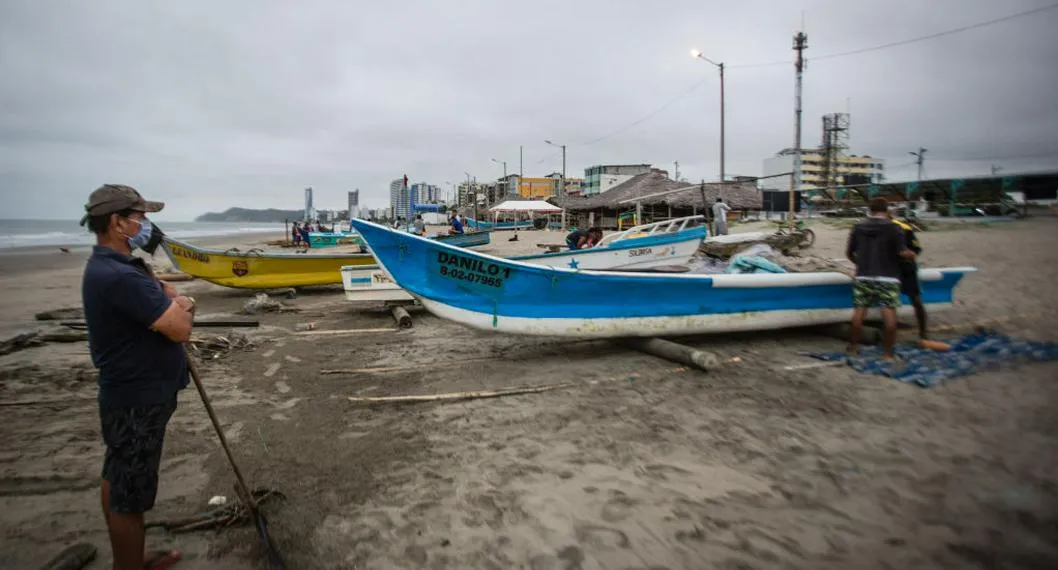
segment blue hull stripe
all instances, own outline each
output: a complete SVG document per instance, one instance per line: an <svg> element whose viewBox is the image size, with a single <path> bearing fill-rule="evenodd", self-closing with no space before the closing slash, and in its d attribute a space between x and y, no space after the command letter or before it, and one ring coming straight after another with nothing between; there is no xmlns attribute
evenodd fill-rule
<svg viewBox="0 0 1058 570"><path fill-rule="evenodd" d="M570 271L516 263L400 233L368 222L353 220L354 225L399 286L413 294L466 310L497 316L535 318L605 318L703 315L798 309L843 309L852 307L852 282L836 276L837 283L782 285L798 279L797 274L760 281L755 287L715 287L712 276L607 274ZM952 302L953 289L963 275L962 271L943 272L940 280L922 280L923 300L927 304Z"/></svg>

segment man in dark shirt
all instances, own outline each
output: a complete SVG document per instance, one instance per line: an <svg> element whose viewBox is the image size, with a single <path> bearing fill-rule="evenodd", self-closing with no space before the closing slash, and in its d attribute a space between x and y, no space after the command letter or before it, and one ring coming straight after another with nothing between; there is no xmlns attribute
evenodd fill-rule
<svg viewBox="0 0 1058 570"><path fill-rule="evenodd" d="M846 254L848 258L856 264L856 276L853 283L853 298L854 312L851 325L849 353L855 354L858 348L863 321L869 307L880 306L884 324L884 358L892 360L897 326L896 310L900 301L901 262L905 259L913 260L915 254L906 247L904 232L889 219L888 204L884 198L876 198L869 203L870 217L856 225L850 233Z"/></svg>
<svg viewBox="0 0 1058 570"><path fill-rule="evenodd" d="M451 216L450 222L449 235L459 235L464 234L464 225L461 220L458 211L453 211L452 218Z"/></svg>
<svg viewBox="0 0 1058 570"><path fill-rule="evenodd" d="M166 426L176 406L177 392L188 385L188 368L182 343L190 338L195 302L156 279L143 260L131 255L133 249L146 247L153 229L145 213L161 211L163 203L145 201L139 193L129 186L105 184L90 195L82 221L98 240L86 265L81 288L92 362L99 370L99 405L102 433L106 448L102 471L102 506L110 536L115 570L166 569L181 558L176 550L145 553L143 513L153 508L157 490L159 466Z"/></svg>
<svg viewBox="0 0 1058 570"><path fill-rule="evenodd" d="M602 230L598 228L590 228L586 230L575 230L569 233L566 237L566 241L567 245L570 250L576 250L593 247L602 237Z"/></svg>

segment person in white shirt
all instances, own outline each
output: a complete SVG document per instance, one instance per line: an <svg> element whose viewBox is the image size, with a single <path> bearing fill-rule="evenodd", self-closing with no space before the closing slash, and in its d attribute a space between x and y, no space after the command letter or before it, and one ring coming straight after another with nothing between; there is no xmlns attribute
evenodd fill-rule
<svg viewBox="0 0 1058 570"><path fill-rule="evenodd" d="M712 210L714 218L714 235L728 235L727 218L727 212L732 209L725 203L723 201L721 197L717 197L716 201L712 207Z"/></svg>

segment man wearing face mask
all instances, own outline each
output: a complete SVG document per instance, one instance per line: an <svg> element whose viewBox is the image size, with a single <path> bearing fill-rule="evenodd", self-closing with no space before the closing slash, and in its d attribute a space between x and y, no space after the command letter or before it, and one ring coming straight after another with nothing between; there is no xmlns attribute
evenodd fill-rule
<svg viewBox="0 0 1058 570"><path fill-rule="evenodd" d="M188 368L182 344L190 338L195 307L193 299L178 295L173 288L155 278L143 259L131 255L134 249L146 247L153 229L145 214L160 211L165 204L146 201L133 187L108 183L91 193L82 222L96 237L97 243L87 263L83 277L82 294L92 360L99 372L98 400L103 438L106 448L102 471L102 506L110 536L115 570L167 569L181 558L177 551L145 552L144 513L153 507L157 491L159 466L166 426L177 405L177 392L188 385Z"/></svg>

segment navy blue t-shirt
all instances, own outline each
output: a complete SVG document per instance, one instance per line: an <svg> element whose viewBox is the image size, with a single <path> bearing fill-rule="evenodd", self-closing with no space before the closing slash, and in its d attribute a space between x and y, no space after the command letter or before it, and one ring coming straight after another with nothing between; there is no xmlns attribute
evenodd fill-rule
<svg viewBox="0 0 1058 570"><path fill-rule="evenodd" d="M92 361L99 370L99 402L102 407L130 407L165 403L175 398L178 391L188 385L188 368L182 345L149 328L168 308L171 302L158 281L149 274L143 260L100 246L95 246L85 268L82 285L82 295Z"/></svg>

